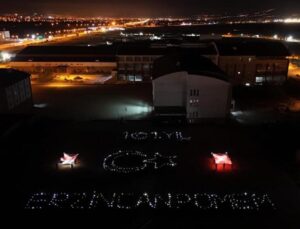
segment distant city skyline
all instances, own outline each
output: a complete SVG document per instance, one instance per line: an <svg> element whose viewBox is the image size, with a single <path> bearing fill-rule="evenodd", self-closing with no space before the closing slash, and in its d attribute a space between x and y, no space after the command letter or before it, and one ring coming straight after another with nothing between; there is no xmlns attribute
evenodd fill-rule
<svg viewBox="0 0 300 229"><path fill-rule="evenodd" d="M39 1L33 0L26 0L26 4L20 4L20 0L2 0L0 13L11 13L15 12L20 13L26 13L31 14L35 12L39 13L80 16L132 17L139 16L151 17L166 16L186 16L195 15L203 13L233 13L257 11L261 11L274 8L277 13L292 14L300 10L300 4L299 0L287 0L283 2L280 0L246 0L242 1L236 0L211 0L207 1L195 0L163 0L147 0L143 1L133 0L105 0L101 1L97 0L62 0L58 1L48 0Z"/></svg>

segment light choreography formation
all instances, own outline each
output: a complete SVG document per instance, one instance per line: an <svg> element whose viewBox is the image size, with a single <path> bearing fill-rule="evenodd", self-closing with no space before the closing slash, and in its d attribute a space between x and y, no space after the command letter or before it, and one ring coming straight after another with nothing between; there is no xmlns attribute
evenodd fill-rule
<svg viewBox="0 0 300 229"><path fill-rule="evenodd" d="M167 141L186 142L191 141L191 137L185 137L181 131L168 132L164 131L156 131L146 132L142 131L138 132L133 132L125 131L123 134L125 140L140 141L152 140L155 141Z"/></svg>
<svg viewBox="0 0 300 229"><path fill-rule="evenodd" d="M227 152L225 153L211 153L213 157L215 165L216 170L220 170L221 169L223 170L227 167L225 166L229 166L226 168L232 168L232 163L233 165L231 158L229 157Z"/></svg>
<svg viewBox="0 0 300 229"><path fill-rule="evenodd" d="M65 165L73 167L76 163L77 157L78 159L79 154L71 154L63 153L63 157L60 158L60 163L61 165Z"/></svg>
<svg viewBox="0 0 300 229"><path fill-rule="evenodd" d="M251 211L272 210L276 209L275 205L268 194L264 193L251 193L245 192L239 193L219 194L203 192L204 193L164 193L166 194L143 192L145 193L110 193L110 194L94 191L90 192L41 192L33 193L24 208L33 210L38 209L99 209L106 208L130 210L131 209L145 208L156 209L170 209L193 208L205 211L231 210L238 211Z"/></svg>
<svg viewBox="0 0 300 229"><path fill-rule="evenodd" d="M103 168L106 170L113 172L124 173L129 173L138 172L144 170L149 167L152 163L154 169L156 170L165 167L174 167L178 164L174 161L178 157L176 156L164 156L159 153L155 153L154 156L149 156L139 151L123 151L121 150L116 153L108 155L104 160L103 164ZM130 164L132 165L126 166L127 165L121 162L123 161L130 162L134 161L134 167L131 162Z"/></svg>

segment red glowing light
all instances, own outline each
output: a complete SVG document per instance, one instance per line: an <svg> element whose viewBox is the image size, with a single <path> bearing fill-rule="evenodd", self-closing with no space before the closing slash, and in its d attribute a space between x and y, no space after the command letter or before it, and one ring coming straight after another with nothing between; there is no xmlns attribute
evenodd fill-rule
<svg viewBox="0 0 300 229"><path fill-rule="evenodd" d="M213 169L220 172L223 171L221 172L227 171L231 171L232 169L232 161L228 155L227 152L225 153L212 153L213 158L215 167L214 165L212 168Z"/></svg>

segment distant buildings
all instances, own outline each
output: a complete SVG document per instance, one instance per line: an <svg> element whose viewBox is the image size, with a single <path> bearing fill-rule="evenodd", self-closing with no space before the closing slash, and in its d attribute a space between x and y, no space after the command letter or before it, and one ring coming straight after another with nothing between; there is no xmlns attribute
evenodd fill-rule
<svg viewBox="0 0 300 229"><path fill-rule="evenodd" d="M286 81L288 73L289 60L286 58L290 55L288 50L282 42L257 39L223 39L214 41L218 55L218 66L230 76L230 81L235 85L252 85L275 84L281 84Z"/></svg>
<svg viewBox="0 0 300 229"><path fill-rule="evenodd" d="M234 85L251 85L274 84L282 84L287 78L289 59L288 61L289 52L282 42L257 39L239 39L231 38L229 39L219 39L186 43L185 41L171 41L167 43L157 42L148 42L122 43L108 46L104 45L95 47L79 46L74 47L70 46L39 46L28 47L21 51L9 65L13 68L28 72L35 76L35 75L43 77L59 75L78 74L78 75L91 74L110 76L118 80L131 82L152 81L153 62L160 57L171 53L178 49L192 49L200 55L209 59L223 70L229 77L229 81Z"/></svg>
<svg viewBox="0 0 300 229"><path fill-rule="evenodd" d="M10 39L10 32L8 31L0 31L0 41L4 41L8 39Z"/></svg>
<svg viewBox="0 0 300 229"><path fill-rule="evenodd" d="M32 96L30 79L30 75L31 74L11 69L0 69L0 113L23 113L29 111L32 107Z"/></svg>
<svg viewBox="0 0 300 229"><path fill-rule="evenodd" d="M216 52L212 44L206 43L201 43L190 45L186 44L173 46L172 44L171 46L164 44L142 44L138 45L136 44L122 45L117 49L118 75L118 80L135 81L152 81L153 62L160 57L167 54L175 52L181 48L187 48L192 49L200 53L204 56L210 59L214 62L217 62L216 56Z"/></svg>
<svg viewBox="0 0 300 229"><path fill-rule="evenodd" d="M181 49L178 53L161 57L154 62L153 76L154 78L152 82L153 86L153 103L156 116L162 119L167 118L174 117L186 119L190 122L196 122L200 119L222 118L226 118L229 114L231 107L231 85L228 81L227 76L213 63L208 59L203 57L198 53L188 49Z"/></svg>
<svg viewBox="0 0 300 229"><path fill-rule="evenodd" d="M114 47L108 46L91 47L75 46L30 46L20 52L9 65L12 68L27 72L28 72L34 77L38 76L47 78L48 77L59 75L80 75L85 74L105 76L115 75L117 65Z"/></svg>
<svg viewBox="0 0 300 229"><path fill-rule="evenodd" d="M118 79L133 82L147 81L151 81L152 77L153 64L154 60L160 57L165 54L165 48L151 48L150 46L140 45L122 45L117 52L117 59Z"/></svg>

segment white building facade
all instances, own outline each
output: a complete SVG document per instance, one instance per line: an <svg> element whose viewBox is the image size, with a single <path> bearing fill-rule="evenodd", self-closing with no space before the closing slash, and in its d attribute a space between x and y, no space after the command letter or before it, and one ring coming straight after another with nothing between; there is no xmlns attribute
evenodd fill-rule
<svg viewBox="0 0 300 229"><path fill-rule="evenodd" d="M154 69L154 78L152 82L153 88L153 103L156 116L182 116L190 122L196 122L202 119L220 119L228 117L231 109L232 91L231 83L228 82L227 77L213 62L206 58L194 55L190 55L188 50L182 56L172 57L162 57L155 62Z"/></svg>
<svg viewBox="0 0 300 229"><path fill-rule="evenodd" d="M225 118L228 116L231 108L231 84L225 81L208 76L202 75L191 75L186 72L182 71L162 76L153 80L153 103L155 108L160 108L177 107L186 110L186 117L189 122L196 122L200 119Z"/></svg>

